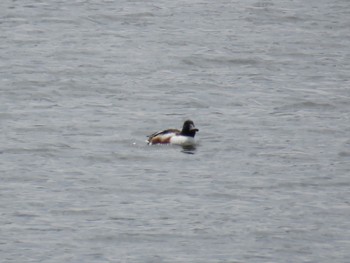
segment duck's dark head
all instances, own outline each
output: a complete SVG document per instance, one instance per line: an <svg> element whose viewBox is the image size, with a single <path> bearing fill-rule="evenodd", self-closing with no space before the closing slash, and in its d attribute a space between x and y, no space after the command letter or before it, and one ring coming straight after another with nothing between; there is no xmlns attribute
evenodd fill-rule
<svg viewBox="0 0 350 263"><path fill-rule="evenodd" d="M181 135L190 136L190 137L194 137L196 133L197 132L199 131L195 126L193 122L194 121L188 120L186 120L183 125L182 132L181 130Z"/></svg>

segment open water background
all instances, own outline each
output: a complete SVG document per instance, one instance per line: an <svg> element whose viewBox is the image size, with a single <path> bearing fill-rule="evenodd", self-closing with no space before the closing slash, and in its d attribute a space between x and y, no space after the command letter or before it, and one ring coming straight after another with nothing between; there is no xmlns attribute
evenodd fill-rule
<svg viewBox="0 0 350 263"><path fill-rule="evenodd" d="M349 262L350 252L350 5L349 0L265 0L107 1L65 1L3 0L0 7L0 262L296 262ZM191 118L199 129L197 148L190 150L169 146L149 146L145 144L146 135L164 128L180 128L186 118Z"/></svg>

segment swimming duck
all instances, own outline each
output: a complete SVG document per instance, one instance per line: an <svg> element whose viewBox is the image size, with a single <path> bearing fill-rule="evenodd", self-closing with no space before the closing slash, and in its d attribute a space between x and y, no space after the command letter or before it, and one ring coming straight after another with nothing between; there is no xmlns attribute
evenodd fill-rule
<svg viewBox="0 0 350 263"><path fill-rule="evenodd" d="M149 145L158 144L173 144L185 146L190 146L195 144L195 139L194 141L195 134L199 131L195 126L192 120L186 120L183 125L183 127L181 131L177 129L168 129L157 132L154 133L148 136L148 140L147 141Z"/></svg>

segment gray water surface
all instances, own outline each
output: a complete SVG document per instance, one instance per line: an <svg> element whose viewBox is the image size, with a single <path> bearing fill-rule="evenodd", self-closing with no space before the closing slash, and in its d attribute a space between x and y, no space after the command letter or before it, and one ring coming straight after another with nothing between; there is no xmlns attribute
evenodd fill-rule
<svg viewBox="0 0 350 263"><path fill-rule="evenodd" d="M0 262L288 262L348 262L350 255L350 47L350 1L303 0L169 1L62 1L6 0L0 2L0 237ZM180 128L187 118L191 118L199 129L196 148L188 150L173 146L148 146L145 142L147 135L164 128Z"/></svg>

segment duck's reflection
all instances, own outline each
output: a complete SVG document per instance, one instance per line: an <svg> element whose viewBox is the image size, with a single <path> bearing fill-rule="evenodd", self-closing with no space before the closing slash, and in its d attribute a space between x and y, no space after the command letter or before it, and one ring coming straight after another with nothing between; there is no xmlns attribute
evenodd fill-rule
<svg viewBox="0 0 350 263"><path fill-rule="evenodd" d="M196 146L194 145L189 145L185 146L182 146L182 152L188 154L195 154L196 148Z"/></svg>

